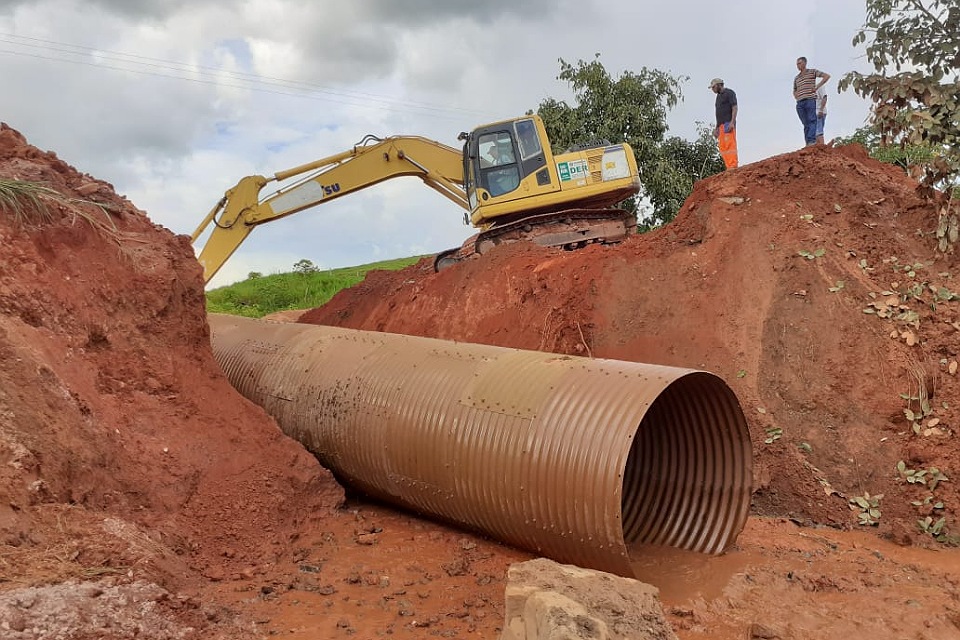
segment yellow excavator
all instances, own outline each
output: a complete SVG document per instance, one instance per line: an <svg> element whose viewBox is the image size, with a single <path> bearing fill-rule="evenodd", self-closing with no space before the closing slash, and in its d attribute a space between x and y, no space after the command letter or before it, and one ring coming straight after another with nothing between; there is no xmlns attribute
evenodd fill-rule
<svg viewBox="0 0 960 640"><path fill-rule="evenodd" d="M500 243L527 240L537 244L575 249L592 242L615 243L625 238L636 227L636 216L614 206L639 192L640 184L634 153L628 144L606 144L573 150L554 156L541 118L532 115L488 124L457 136L463 143L462 151L423 137L411 136L376 137L368 135L350 150L277 173L269 178L258 175L244 177L222 197L191 235L194 245L212 224L213 228L198 256L208 283L254 228L396 177L413 175L464 209L464 221L480 231L461 246L438 254L434 265L438 271L474 254L481 254ZM288 183L264 197L261 192L269 182Z"/></svg>

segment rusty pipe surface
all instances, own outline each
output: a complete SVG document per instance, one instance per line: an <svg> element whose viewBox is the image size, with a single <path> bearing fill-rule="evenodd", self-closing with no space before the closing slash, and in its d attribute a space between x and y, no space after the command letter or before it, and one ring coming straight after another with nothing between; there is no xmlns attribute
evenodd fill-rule
<svg viewBox="0 0 960 640"><path fill-rule="evenodd" d="M484 533L503 542L564 562L633 577L627 545L664 545L717 554L733 543L746 522L751 494L752 450L745 418L734 393L720 378L702 371L611 360L595 359L304 324L287 324L210 314L214 354L233 386L275 418L285 433L298 440L342 481L377 498Z"/></svg>

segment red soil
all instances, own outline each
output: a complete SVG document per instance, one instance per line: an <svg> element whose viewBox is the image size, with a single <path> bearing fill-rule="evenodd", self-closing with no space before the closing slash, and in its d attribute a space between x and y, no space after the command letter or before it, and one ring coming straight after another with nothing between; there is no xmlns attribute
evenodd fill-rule
<svg viewBox="0 0 960 640"><path fill-rule="evenodd" d="M935 253L936 209L914 195L914 185L895 168L872 161L858 148L808 148L701 181L672 225L612 247L596 246L570 253L527 246L507 246L434 275L426 261L399 272L377 272L301 321L711 370L725 378L739 396L750 423L757 460L753 516L734 551L721 559L652 557L648 580L661 587L671 621L681 638L733 638L960 637L959 552L919 530L917 519L946 517L943 534L960 534L957 439L960 390L951 369L960 349L958 258ZM154 604L144 626L149 637L253 637L280 632L289 637L497 637L506 566L530 556L486 540L351 497L267 416L231 390L212 359L204 316L201 272L187 239L157 226L107 184L76 171L4 126L0 133L0 177L43 181L76 202L54 204L52 221L16 221L8 210L0 218L0 623L27 639L45 593L64 608L43 623L69 637L133 637L66 618L65 587L107 610L121 587ZM848 500L866 493L883 495L878 526L860 526ZM949 478L935 487L905 480L896 468L901 459L909 469L939 468ZM923 390L930 408L915 435L903 412Z"/></svg>

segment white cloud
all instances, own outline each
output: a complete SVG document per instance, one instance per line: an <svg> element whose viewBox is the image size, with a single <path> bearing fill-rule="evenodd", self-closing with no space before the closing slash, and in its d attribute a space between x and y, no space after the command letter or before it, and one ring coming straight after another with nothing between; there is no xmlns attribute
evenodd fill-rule
<svg viewBox="0 0 960 640"><path fill-rule="evenodd" d="M684 86L685 101L670 114L671 133L691 138L697 121L712 122L714 97L705 84L719 74L740 100L739 134L742 161L752 161L803 146L790 89L798 54L833 75L832 88L844 72L864 65L849 42L864 19L862 5L818 0L792 6L761 0L738 0L722 5L709 2L638 3L625 0L494 1L360 0L338 3L305 3L299 0L184 1L154 0L7 0L0 8L0 59L5 84L0 96L1 117L39 147L52 150L79 169L110 182L159 223L178 233L190 233L224 191L246 174L266 175L348 149L365 135L420 135L457 147L456 134L485 122L520 115L548 96L568 97L569 89L557 80L558 57L573 62L601 53L601 61L612 74L647 66L691 78ZM227 264L217 283L243 278L250 271L286 270L302 257L329 268L451 248L471 234L457 207L411 177L388 182L257 229ZM866 105L850 93L832 96L827 136L851 133L866 117Z"/></svg>

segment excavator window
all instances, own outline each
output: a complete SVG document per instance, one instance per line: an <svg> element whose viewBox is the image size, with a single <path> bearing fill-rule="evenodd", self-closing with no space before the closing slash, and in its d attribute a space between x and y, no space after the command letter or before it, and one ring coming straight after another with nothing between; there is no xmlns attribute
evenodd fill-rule
<svg viewBox="0 0 960 640"><path fill-rule="evenodd" d="M510 132L502 131L481 135L478 141L480 156L481 183L493 197L505 194L517 188L520 182L519 172L514 151L513 138Z"/></svg>
<svg viewBox="0 0 960 640"><path fill-rule="evenodd" d="M535 125L532 119L518 120L515 125L516 132L520 150L520 155L523 160L527 160L543 152L537 133Z"/></svg>

